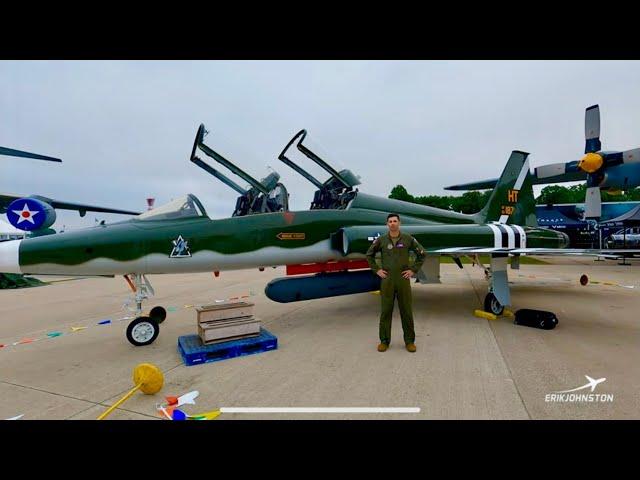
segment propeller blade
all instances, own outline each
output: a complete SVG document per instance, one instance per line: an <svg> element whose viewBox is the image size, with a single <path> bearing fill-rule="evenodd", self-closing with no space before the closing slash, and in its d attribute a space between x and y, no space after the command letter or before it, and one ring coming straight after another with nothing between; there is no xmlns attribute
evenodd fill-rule
<svg viewBox="0 0 640 480"><path fill-rule="evenodd" d="M585 208L585 217L590 218L597 218L601 216L601 196L599 187L590 187L586 189Z"/></svg>
<svg viewBox="0 0 640 480"><path fill-rule="evenodd" d="M28 158L48 161L57 162L63 162L60 159L19 150L17 150L5 147L0 147L0 155Z"/></svg>
<svg viewBox="0 0 640 480"><path fill-rule="evenodd" d="M534 173L535 177L541 179L545 178L552 177L566 173L566 163L556 163L554 164L545 165L540 167L536 167Z"/></svg>
<svg viewBox="0 0 640 480"><path fill-rule="evenodd" d="M601 151L600 130L600 116L599 105L594 105L587 108L585 112L585 153L596 152Z"/></svg>
<svg viewBox="0 0 640 480"><path fill-rule="evenodd" d="M640 148L635 148L637 149L628 150L623 152L623 158L622 160L624 164L636 163L640 162Z"/></svg>

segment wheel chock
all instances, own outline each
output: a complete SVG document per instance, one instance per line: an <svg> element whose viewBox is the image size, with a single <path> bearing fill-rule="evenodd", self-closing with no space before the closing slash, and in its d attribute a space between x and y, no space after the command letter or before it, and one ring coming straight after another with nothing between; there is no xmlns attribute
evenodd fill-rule
<svg viewBox="0 0 640 480"><path fill-rule="evenodd" d="M474 309L474 314L475 316L480 318L484 318L488 320L494 320L498 319L496 315L489 312L484 312L486 311L476 309L475 311Z"/></svg>

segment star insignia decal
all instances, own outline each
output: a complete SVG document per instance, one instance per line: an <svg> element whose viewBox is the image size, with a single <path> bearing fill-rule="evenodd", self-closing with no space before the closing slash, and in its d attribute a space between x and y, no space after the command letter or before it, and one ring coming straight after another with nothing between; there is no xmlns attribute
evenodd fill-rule
<svg viewBox="0 0 640 480"><path fill-rule="evenodd" d="M22 210L12 210L12 212L18 216L17 224L19 224L26 221L32 223L30 224L35 224L33 217L42 212L34 210L34 211L29 210L27 203L24 203Z"/></svg>
<svg viewBox="0 0 640 480"><path fill-rule="evenodd" d="M183 237L179 234L178 238L172 241L173 245L173 249L170 255L170 258L175 258L190 257L192 256L188 245L188 241L183 239Z"/></svg>

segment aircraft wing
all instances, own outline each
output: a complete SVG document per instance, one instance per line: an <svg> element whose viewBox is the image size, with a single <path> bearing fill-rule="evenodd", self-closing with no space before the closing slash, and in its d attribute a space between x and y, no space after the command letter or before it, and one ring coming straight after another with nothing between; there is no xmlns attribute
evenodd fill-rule
<svg viewBox="0 0 640 480"><path fill-rule="evenodd" d="M459 191L474 190L482 190L491 189L495 187L499 179L495 178L496 179L492 179L462 184L444 187L445 190L455 190Z"/></svg>
<svg viewBox="0 0 640 480"><path fill-rule="evenodd" d="M75 210L79 212L80 216L84 216L87 211L105 213L112 213L130 215L137 215L141 213L138 212L90 205L60 201L37 195L31 195L27 198L34 198L47 203L55 209L70 210ZM14 200L27 197L13 194L0 194L0 212L5 213L8 205Z"/></svg>
<svg viewBox="0 0 640 480"><path fill-rule="evenodd" d="M57 158L38 154L19 150L9 148L0 146L0 155L12 156L17 157L27 158L40 160L56 162L62 162L62 160Z"/></svg>
<svg viewBox="0 0 640 480"><path fill-rule="evenodd" d="M591 249L549 248L510 248L472 247L451 247L453 248L425 249L427 254L442 254L457 255L480 254L518 254L532 256L588 256L605 257L617 259L624 256L640 256L640 249Z"/></svg>
<svg viewBox="0 0 640 480"><path fill-rule="evenodd" d="M587 177L586 173L582 171L576 172L569 172L554 176L542 178L538 178L534 174L531 179L533 185L571 182L576 181L585 181ZM495 187L499 179L490 179L481 181L473 182L445 187L444 190L454 190L458 191L477 190L490 189Z"/></svg>

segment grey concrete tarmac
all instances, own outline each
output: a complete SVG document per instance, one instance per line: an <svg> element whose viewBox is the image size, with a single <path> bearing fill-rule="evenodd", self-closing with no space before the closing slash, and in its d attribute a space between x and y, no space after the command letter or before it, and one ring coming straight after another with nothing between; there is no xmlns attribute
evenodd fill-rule
<svg viewBox="0 0 640 480"><path fill-rule="evenodd" d="M284 268L223 272L219 278L206 274L149 276L157 294L145 307L160 305L171 310L155 343L146 347L135 347L126 342L123 303L129 293L123 278L88 278L56 282L44 287L0 291L0 358L0 419L24 414L23 419L94 419L132 387L131 371L137 363L150 362L160 366L166 378L163 390L152 397L137 393L108 418L113 419L159 419L155 407L164 397L199 390L197 405L184 408L187 413L199 413L223 407L420 407L420 414L222 414L218 420L282 418L385 419L630 419L640 417L640 264L625 268L613 262L581 262L572 265L522 265L520 270L509 270L514 309L535 308L556 312L560 322L556 330L548 331L513 325L512 319L504 317L491 321L473 316L473 310L481 307L487 286L481 269L443 264L441 285L413 285L417 353L408 353L404 348L398 310L394 312L391 349L384 353L376 352L380 296L371 293L286 304L274 303L264 296L264 287L270 279L284 275ZM248 294L264 327L278 337L278 350L190 367L185 367L176 349L177 336L196 333L196 312L184 305L195 305ZM614 394L613 402L545 402L546 394L585 385L585 375L607 380L596 387L594 394ZM635 287L599 284L579 285L578 278L584 272L593 280ZM39 339L32 343L11 345L26 338ZM45 338L52 331L63 332L61 337ZM103 319L112 319L111 325L95 325ZM71 326L90 326L72 333Z"/></svg>

